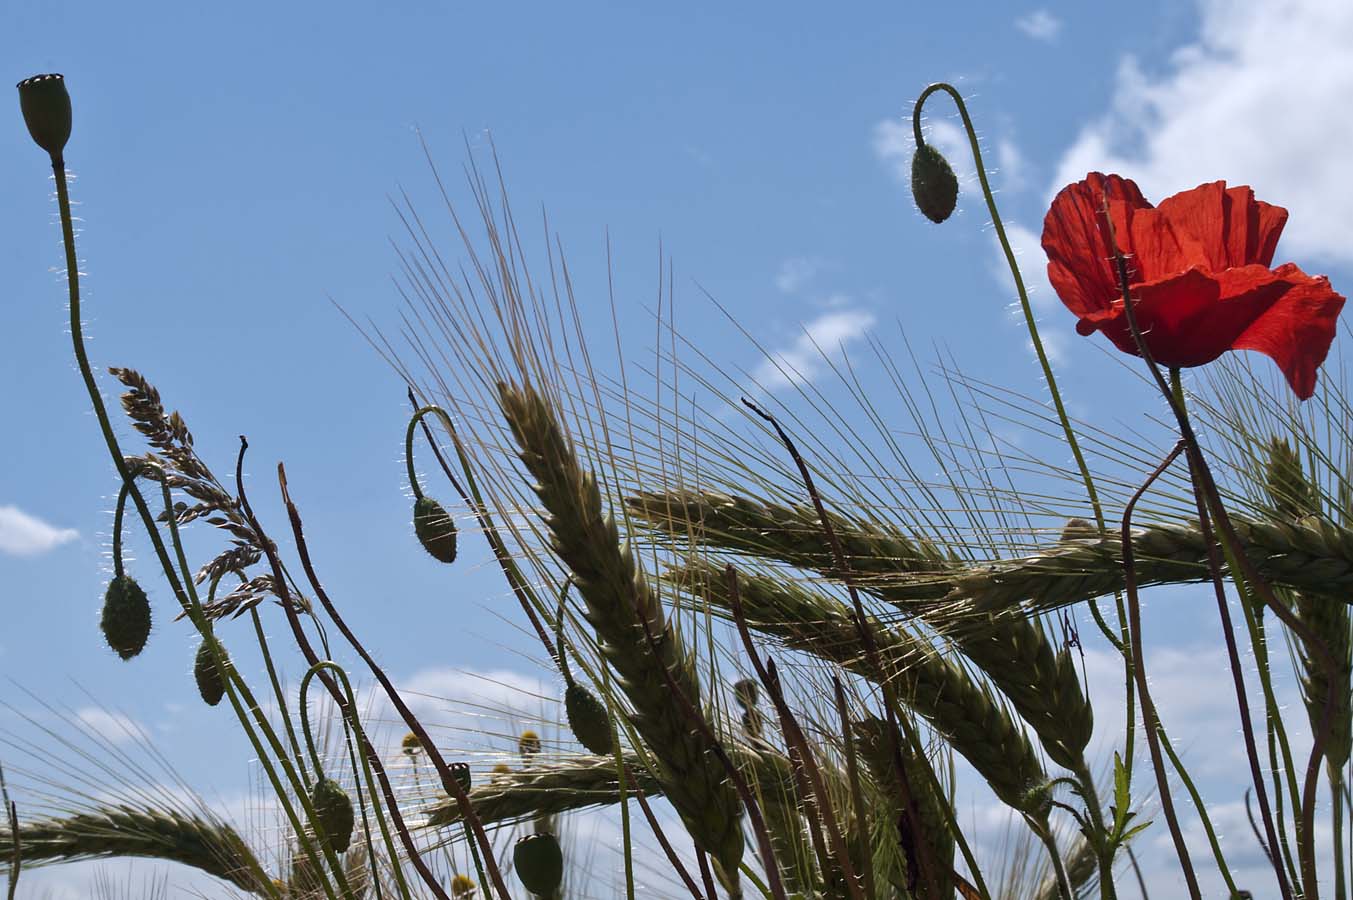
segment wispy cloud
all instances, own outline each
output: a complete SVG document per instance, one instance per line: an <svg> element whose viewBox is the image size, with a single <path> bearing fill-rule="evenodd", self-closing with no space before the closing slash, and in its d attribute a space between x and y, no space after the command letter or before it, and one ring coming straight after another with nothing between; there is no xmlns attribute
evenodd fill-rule
<svg viewBox="0 0 1353 900"><path fill-rule="evenodd" d="M850 344L860 339L875 322L874 314L858 309L845 308L823 314L804 325L802 333L787 347L769 353L767 358L753 371L752 376L762 390L769 391L812 380L823 370L830 357ZM829 305L840 305L840 296L828 299Z"/></svg>
<svg viewBox="0 0 1353 900"><path fill-rule="evenodd" d="M1353 4L1343 0L1311 0L1299 3L1273 3L1268 0L1202 0L1199 36L1176 50L1162 75L1147 74L1132 56L1120 61L1114 99L1106 114L1089 124L1063 158L1053 188L1082 179L1087 171L1113 171L1133 178L1153 201L1215 179L1253 186L1259 198L1287 207L1291 215L1279 257L1353 263L1353 243L1346 238L1347 226L1353 219L1353 184L1342 149L1353 145L1353 117L1342 114L1353 91Z"/></svg>
<svg viewBox="0 0 1353 900"><path fill-rule="evenodd" d="M72 529L55 527L11 505L0 506L0 553L16 556L32 556L47 552L78 537L78 532Z"/></svg>
<svg viewBox="0 0 1353 900"><path fill-rule="evenodd" d="M86 707L75 711L75 717L86 729L111 745L120 745L140 740L144 742L148 740L148 732L135 720L125 715L97 707Z"/></svg>
<svg viewBox="0 0 1353 900"><path fill-rule="evenodd" d="M1061 32L1063 25L1062 21L1048 10L1044 8L1040 8L1016 19L1014 24L1016 28L1032 39L1049 43L1055 42Z"/></svg>
<svg viewBox="0 0 1353 900"><path fill-rule="evenodd" d="M795 293L802 289L811 281L821 268L821 261L811 257L793 257L783 261L775 277L775 284L778 290L784 293Z"/></svg>

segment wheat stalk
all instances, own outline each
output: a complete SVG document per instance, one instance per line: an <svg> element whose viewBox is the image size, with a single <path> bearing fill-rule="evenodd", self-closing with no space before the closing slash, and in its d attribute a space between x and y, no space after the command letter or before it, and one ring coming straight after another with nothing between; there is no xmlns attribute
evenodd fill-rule
<svg viewBox="0 0 1353 900"><path fill-rule="evenodd" d="M1032 816L1046 816L1045 800L1037 789L1049 780L1024 732L990 692L924 640L898 628L889 628L871 617L865 621L875 638L884 672L874 671L859 648L859 630L848 612L840 604L795 585L758 575L739 576L740 598L748 626L781 639L788 646L831 661L877 683L890 678L901 701L925 719L980 772L1003 802ZM732 606L723 574L709 563L695 562L671 570L668 579L705 601L728 612Z"/></svg>
<svg viewBox="0 0 1353 900"><path fill-rule="evenodd" d="M228 825L172 810L119 805L94 809L65 817L20 823L19 840L24 863L120 857L142 857L176 861L215 876L251 893L265 893L258 880L263 870L255 856L235 830ZM0 834L0 857L7 857L13 852L9 833Z"/></svg>
<svg viewBox="0 0 1353 900"><path fill-rule="evenodd" d="M712 757L713 745L673 712L668 676L693 707L700 708L700 683L678 633L667 624L660 602L619 535L613 518L604 513L595 477L584 471L545 398L530 387L519 389L499 383L499 404L520 448L521 460L537 482L535 490L547 513L553 548L572 574L585 605L585 616L596 632L602 654L619 676L619 683L633 707L632 722L660 764L662 789L698 845L713 856L732 887L743 852L740 803L722 766ZM650 647L647 634L657 639Z"/></svg>

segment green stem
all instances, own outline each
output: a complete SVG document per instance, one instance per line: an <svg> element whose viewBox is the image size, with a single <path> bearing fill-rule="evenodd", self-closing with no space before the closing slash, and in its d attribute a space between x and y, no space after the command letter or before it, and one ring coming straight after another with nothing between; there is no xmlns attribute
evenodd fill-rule
<svg viewBox="0 0 1353 900"><path fill-rule="evenodd" d="M256 606L250 608L250 613L256 636L265 664L266 670L291 749L302 779L308 785L309 775L305 766L304 758L288 711L285 694L282 689L274 664L267 639Z"/></svg>
<svg viewBox="0 0 1353 900"><path fill-rule="evenodd" d="M927 99L936 91L943 91L953 99L963 121L983 195L997 236L1015 285L1025 323L1059 421L1083 482L1101 538L1107 538L1109 533L1098 492L1063 401L1042 341L1025 284L998 210L982 159L980 143L963 98L957 89L945 82L927 86L918 99L913 110L913 131L918 147L925 144L921 129L922 110ZM1122 591L1115 591L1115 602L1120 628L1117 635L1104 619L1096 601L1090 602L1090 609L1097 626L1124 661L1125 697L1126 705L1125 766L1131 780L1135 730L1133 658L1129 646L1130 636Z"/></svg>
<svg viewBox="0 0 1353 900"><path fill-rule="evenodd" d="M1095 848L1100 870L1100 882L1101 900L1116 900L1116 891L1113 879L1113 859L1116 848L1108 840L1108 831L1105 825L1098 789L1083 756L1080 756L1074 771L1088 812L1092 834L1087 834L1087 838Z"/></svg>
<svg viewBox="0 0 1353 900"><path fill-rule="evenodd" d="M125 482L120 488L115 508L113 527L112 550L115 578L123 578L124 570L122 554L122 526L124 517L125 505L128 494L128 486Z"/></svg>
<svg viewBox="0 0 1353 900"><path fill-rule="evenodd" d="M1227 886L1230 898L1239 896L1239 892L1227 865L1215 830L1206 809L1205 803L1194 783L1174 749L1165 731L1163 724L1158 724L1157 729L1162 749L1168 758L1189 795L1202 824L1220 873Z"/></svg>
<svg viewBox="0 0 1353 900"><path fill-rule="evenodd" d="M1340 769L1330 766L1327 771L1330 787L1331 798L1332 852L1335 870L1335 900L1346 900L1346 891L1345 869L1343 853L1343 803L1341 797L1342 774Z"/></svg>

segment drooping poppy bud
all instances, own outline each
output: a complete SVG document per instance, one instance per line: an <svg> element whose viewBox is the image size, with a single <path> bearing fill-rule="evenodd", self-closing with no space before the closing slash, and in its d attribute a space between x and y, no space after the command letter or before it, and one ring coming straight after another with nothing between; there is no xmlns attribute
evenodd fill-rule
<svg viewBox="0 0 1353 900"><path fill-rule="evenodd" d="M523 886L533 894L551 897L561 884L563 876L563 855L559 842L553 834L538 833L521 837L515 845L513 855L515 871Z"/></svg>
<svg viewBox="0 0 1353 900"><path fill-rule="evenodd" d="M911 186L914 199L921 212L934 223L942 223L952 214L955 208L959 189L957 178L951 166L940 151L931 145L921 142L913 155L911 173Z"/></svg>
<svg viewBox="0 0 1353 900"><path fill-rule="evenodd" d="M568 724L576 739L589 751L598 755L605 755L612 752L612 743L610 721L606 705L584 687L575 683L567 687L565 695L565 708Z"/></svg>
<svg viewBox="0 0 1353 900"><path fill-rule="evenodd" d="M124 660L131 659L140 653L146 644L151 628L151 611L149 602L145 593L133 578L124 574L116 576L111 580L106 592L100 622L100 627L109 646Z"/></svg>
<svg viewBox="0 0 1353 900"><path fill-rule="evenodd" d="M72 128L72 108L63 75L53 73L33 76L18 83L22 114L32 139L56 160L61 159L63 149L69 138Z"/></svg>
<svg viewBox="0 0 1353 900"><path fill-rule="evenodd" d="M221 700L225 691L224 675L217 666L212 652L207 642L203 641L197 651L194 666L194 677L201 697L207 705L215 707Z"/></svg>
<svg viewBox="0 0 1353 900"><path fill-rule="evenodd" d="M311 803L315 810L316 822L328 847L335 853L344 853L350 844L355 822L353 805L349 796L335 780L322 776L316 782L311 791Z"/></svg>
<svg viewBox="0 0 1353 900"><path fill-rule="evenodd" d="M427 497L419 497L415 502L414 519L415 534L426 551L438 561L449 564L455 561L457 553L457 530L454 520L438 502Z"/></svg>

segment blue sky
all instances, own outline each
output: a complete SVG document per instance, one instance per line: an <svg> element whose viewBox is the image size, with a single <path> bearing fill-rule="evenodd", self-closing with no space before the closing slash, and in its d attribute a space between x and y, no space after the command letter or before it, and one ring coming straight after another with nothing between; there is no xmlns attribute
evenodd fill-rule
<svg viewBox="0 0 1353 900"><path fill-rule="evenodd" d="M1086 4L861 4L827 15L820 4L540 5L406 3L366 5L13 4L0 14L0 52L14 81L42 71L64 71L74 99L75 131L66 154L80 215L87 325L95 364L140 368L186 418L204 455L224 476L241 432L250 435L257 501L283 530L268 472L284 459L308 520L320 568L356 627L400 682L471 694L479 682L455 673L502 673L501 680L544 678L483 547L470 541L454 577L427 560L412 538L402 461L403 385L330 302L367 321L397 326L397 219L388 200L403 189L422 210L439 205L417 132L464 201L459 167L493 137L522 219L546 207L580 281L583 312L609 331L605 245L609 234L622 339L636 353L651 352L658 243L674 264L678 327L711 358L731 368L759 366L739 332L703 295L707 290L770 349L803 362L804 332L862 353L865 329L896 345L898 323L924 358L941 344L970 376L1038 395L1039 383L981 201L968 177L958 216L939 228L917 214L900 174L910 158L910 104L928 81L951 79L967 96L1030 282L1041 282L1037 235L1050 193L1094 167L1136 178L1151 198L1224 177L1293 212L1279 255L1348 288L1353 279L1353 247L1344 239L1353 201L1342 157L1353 128L1338 112L1353 86L1353 17L1340 2L1139 3L1131 16ZM0 217L0 413L9 424L0 474L0 676L77 711L109 704L139 723L200 792L233 797L248 780L247 754L224 713L201 708L188 675L193 644L145 559L133 563L155 602L157 629L144 656L124 664L103 647L95 626L107 568L114 480L69 353L56 212L44 157L27 139L16 105L0 127L5 216ZM1143 391L1098 341L1079 338L1046 286L1034 294L1073 411L1103 425L1140 415ZM1207 617L1172 603L1150 625L1180 662L1181 693L1197 700L1187 664L1214 650L1197 638ZM934 143L950 151L958 119L939 97L928 110ZM1221 775L1209 782L1221 797L1237 795ZM3 690L16 708L34 708L17 690Z"/></svg>

